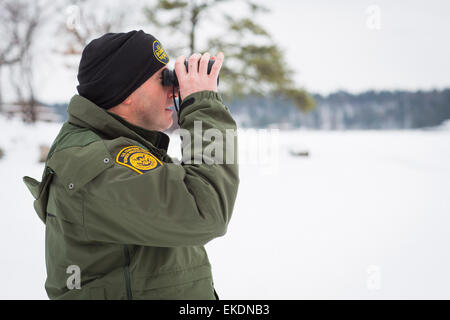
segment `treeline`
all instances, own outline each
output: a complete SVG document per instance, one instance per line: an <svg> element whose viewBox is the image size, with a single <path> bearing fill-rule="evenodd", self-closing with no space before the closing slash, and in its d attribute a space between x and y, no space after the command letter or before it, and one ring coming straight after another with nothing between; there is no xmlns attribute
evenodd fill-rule
<svg viewBox="0 0 450 320"><path fill-rule="evenodd" d="M422 91L369 91L359 94L353 94L343 91L330 94L326 96L315 94L313 96L317 103L317 108L305 114L295 107L293 103L280 97L260 97L254 96L230 102L228 104L233 115L240 127L249 128L279 128L284 129L301 128L338 130L343 129L406 129L430 127L439 125L444 121L450 118L450 89ZM52 105L63 120L67 119L67 104Z"/></svg>
<svg viewBox="0 0 450 320"><path fill-rule="evenodd" d="M262 128L273 127L289 129L294 128L329 129L402 129L421 128L435 126L450 118L450 89L442 90L418 91L369 91L358 94L353 94L343 91L336 92L325 96L316 94L313 96L317 103L317 107L308 113L302 113L290 102L279 97L249 97L245 99L230 102L230 109L241 127L255 127Z"/></svg>

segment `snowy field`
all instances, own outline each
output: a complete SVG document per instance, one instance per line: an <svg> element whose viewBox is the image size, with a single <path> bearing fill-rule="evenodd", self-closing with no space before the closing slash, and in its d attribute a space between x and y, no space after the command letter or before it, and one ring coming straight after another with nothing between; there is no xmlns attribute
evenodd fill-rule
<svg viewBox="0 0 450 320"><path fill-rule="evenodd" d="M226 235L209 243L207 247L212 265L216 288L221 299L436 299L450 298L450 132L448 125L439 130L415 131L291 131L287 132L240 130L241 185L233 216ZM60 125L42 123L32 126L0 118L0 147L6 153L0 161L0 193L3 216L0 226L0 284L0 299L47 299L44 284L46 276L44 252L44 226L33 210L32 198L22 180L22 176L28 175L40 180L43 166L38 163L39 144L49 144L58 133ZM176 156L178 139L174 138L168 153ZM292 156L290 151L309 151L309 157Z"/></svg>

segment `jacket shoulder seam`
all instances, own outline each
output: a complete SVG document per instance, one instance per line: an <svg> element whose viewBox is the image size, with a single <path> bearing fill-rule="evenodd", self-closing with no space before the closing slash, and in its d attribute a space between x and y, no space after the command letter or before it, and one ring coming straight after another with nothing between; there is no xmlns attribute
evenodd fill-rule
<svg viewBox="0 0 450 320"><path fill-rule="evenodd" d="M93 131L86 128L84 130L76 132L68 132L61 137L54 148L54 150L51 150L51 154L49 151L49 156L47 160L47 161L51 158L52 158L54 154L67 149L77 147L85 147L95 142L102 140L100 136ZM62 143L61 142L65 140L69 137L78 134L84 133L87 131L95 136L95 139L91 140L84 144L75 144L62 147L57 146Z"/></svg>

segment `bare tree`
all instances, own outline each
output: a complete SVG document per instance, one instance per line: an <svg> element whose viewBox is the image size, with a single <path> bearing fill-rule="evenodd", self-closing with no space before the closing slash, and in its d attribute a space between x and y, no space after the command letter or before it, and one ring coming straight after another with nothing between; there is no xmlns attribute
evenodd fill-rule
<svg viewBox="0 0 450 320"><path fill-rule="evenodd" d="M122 27L124 23L126 14L123 5L116 7L107 2L103 1L82 0L76 1L66 0L63 20L58 22L57 36L62 36L64 44L60 47L55 49L56 52L70 59L76 59L77 61L67 62L66 67L75 69L78 65L78 61L84 48L90 40L109 32L114 32Z"/></svg>
<svg viewBox="0 0 450 320"><path fill-rule="evenodd" d="M37 37L37 31L39 27L48 17L49 9L54 7L50 1L42 0L33 1L17 0L0 0L0 29L2 41L0 43L0 75L4 68L9 68L9 82L14 88L16 94L16 98L15 104L21 108L23 115L25 121L33 122L37 119L36 108L37 103L35 93L33 79L33 58L32 47ZM2 87L0 82L0 109L3 103Z"/></svg>

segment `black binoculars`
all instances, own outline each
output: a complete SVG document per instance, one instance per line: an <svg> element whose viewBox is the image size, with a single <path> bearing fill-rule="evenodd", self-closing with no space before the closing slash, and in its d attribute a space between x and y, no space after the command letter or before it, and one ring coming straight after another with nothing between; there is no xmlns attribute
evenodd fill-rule
<svg viewBox="0 0 450 320"><path fill-rule="evenodd" d="M179 87L179 85L177 77L175 70L164 69L162 73L162 82L163 86L170 86ZM207 74L210 74L213 63L214 64L215 60L210 59L212 60L209 60L208 65ZM186 71L188 71L188 62L189 61L185 60ZM219 84L219 76L217 79L217 83ZM199 63L200 65L200 60Z"/></svg>

